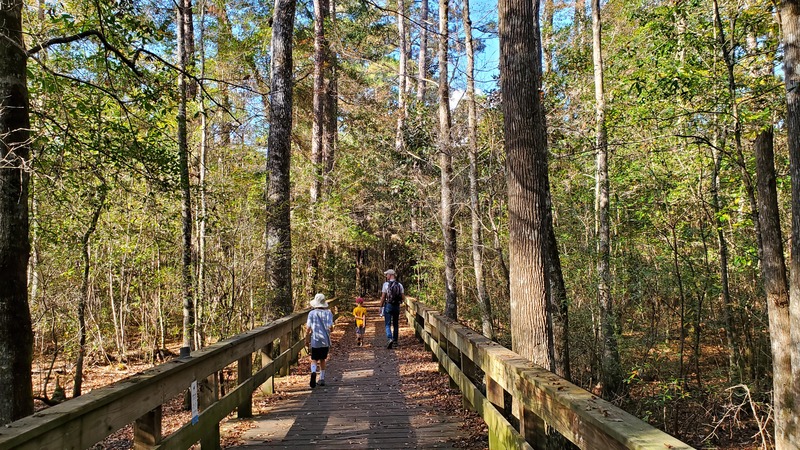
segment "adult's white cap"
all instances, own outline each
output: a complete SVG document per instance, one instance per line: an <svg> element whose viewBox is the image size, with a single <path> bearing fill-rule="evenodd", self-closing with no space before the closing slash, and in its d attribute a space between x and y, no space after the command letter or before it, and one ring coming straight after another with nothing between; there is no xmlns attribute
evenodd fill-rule
<svg viewBox="0 0 800 450"><path fill-rule="evenodd" d="M396 273L393 269L389 269L384 272L385 275L396 275Z"/></svg>

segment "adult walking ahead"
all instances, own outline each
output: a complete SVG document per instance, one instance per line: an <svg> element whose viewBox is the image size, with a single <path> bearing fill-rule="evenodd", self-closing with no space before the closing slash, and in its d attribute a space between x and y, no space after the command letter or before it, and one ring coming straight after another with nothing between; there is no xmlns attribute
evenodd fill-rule
<svg viewBox="0 0 800 450"><path fill-rule="evenodd" d="M391 269L385 271L386 281L383 285L380 305L384 316L387 339L387 348L397 347L399 334L399 323L400 307L404 300L404 289L402 284L396 280L396 272Z"/></svg>

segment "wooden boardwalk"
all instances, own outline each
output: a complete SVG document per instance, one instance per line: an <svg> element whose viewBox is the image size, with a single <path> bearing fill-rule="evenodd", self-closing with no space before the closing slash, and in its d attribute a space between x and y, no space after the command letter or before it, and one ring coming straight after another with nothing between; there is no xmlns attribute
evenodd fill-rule
<svg viewBox="0 0 800 450"><path fill-rule="evenodd" d="M400 349L387 350L383 319L378 316L377 302L368 302L368 321L364 347L356 347L353 317L343 317L338 321L326 378L327 386L311 389L308 384L308 361L301 364L297 375L276 380L276 390L283 399L267 407L263 414L252 419L254 426L240 437L244 444L232 448L243 450L284 448L289 449L315 448L336 449L464 448L465 436L476 436L475 428L481 428L483 424L454 403L452 392L448 401L442 399L442 390L447 391L446 375L437 374L436 367L414 336L405 319L401 316ZM430 383L420 387L421 373L438 380L431 389ZM471 438L469 448L484 448L486 444Z"/></svg>

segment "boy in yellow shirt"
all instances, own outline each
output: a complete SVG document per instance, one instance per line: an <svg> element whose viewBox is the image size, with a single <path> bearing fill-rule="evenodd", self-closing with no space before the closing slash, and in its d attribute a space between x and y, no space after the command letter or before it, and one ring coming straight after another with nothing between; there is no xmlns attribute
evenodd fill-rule
<svg viewBox="0 0 800 450"><path fill-rule="evenodd" d="M356 323L356 327L357 345L362 347L363 343L363 337L365 329L367 309L363 305L364 300L359 296L356 300L356 306L353 311L353 315L355 318Z"/></svg>

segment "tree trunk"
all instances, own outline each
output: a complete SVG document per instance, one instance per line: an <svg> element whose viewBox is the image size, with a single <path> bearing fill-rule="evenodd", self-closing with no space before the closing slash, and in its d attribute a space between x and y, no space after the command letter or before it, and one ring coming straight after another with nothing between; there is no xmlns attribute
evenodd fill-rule
<svg viewBox="0 0 800 450"><path fill-rule="evenodd" d="M451 126L448 61L449 35L449 0L439 0L439 77L439 153L441 176L441 224L443 235L444 248L446 297L444 314L451 319L457 319L456 260L456 235L452 185L453 170L452 165Z"/></svg>
<svg viewBox="0 0 800 450"><path fill-rule="evenodd" d="M33 413L33 405L31 376L33 345L33 334L28 299L26 279L29 254L28 191L29 173L27 169L29 152L30 126L27 84L27 57L25 53L21 19L23 2L19 0L0 0L0 68L0 157L8 167L0 171L0 271L3 275L0 279L0 373L0 426Z"/></svg>
<svg viewBox="0 0 800 450"><path fill-rule="evenodd" d="M713 215L713 221L716 232L718 248L721 292L720 297L722 304L722 312L728 349L729 379L732 383L738 383L741 377L741 370L739 369L740 353L736 338L735 324L733 320L733 304L731 298L729 286L729 273L728 248L721 218L721 204L719 196L720 173L722 160L721 152L716 144L712 146L713 163L711 177L711 204Z"/></svg>
<svg viewBox="0 0 800 450"><path fill-rule="evenodd" d="M312 204L317 202L322 183L323 162L324 122L326 97L325 92L325 74L328 63L327 58L327 44L325 34L325 23L329 15L328 0L314 0L314 60L312 114L312 141L311 150L313 170L313 179L310 192L310 200Z"/></svg>
<svg viewBox="0 0 800 450"><path fill-rule="evenodd" d="M470 16L470 9L469 0L463 0L462 12L465 32L465 43L467 55L467 83L466 96L468 107L469 173L469 183L471 219L473 268L474 269L479 306L481 311L482 331L487 338L494 339L491 305L484 278L482 229L478 194L479 190L477 170L477 117L475 93L474 66L474 45L472 35L472 24Z"/></svg>
<svg viewBox="0 0 800 450"><path fill-rule="evenodd" d="M788 442L800 442L800 408L797 404L800 392L800 74L797 69L800 62L800 0L786 0L781 3L780 10L784 49L784 70L786 87L787 109L786 115L787 143L790 160L791 190L791 257L789 266L790 330L790 341L792 372L791 380L792 400L791 422L782 433L789 437Z"/></svg>
<svg viewBox="0 0 800 450"><path fill-rule="evenodd" d="M429 0L421 0L419 40L418 67L417 90L416 94L417 100L420 104L424 104L426 92L426 85L428 74L428 58L427 54L428 38Z"/></svg>
<svg viewBox="0 0 800 450"><path fill-rule="evenodd" d="M323 183L328 183L328 175L333 169L335 161L335 154L338 137L338 69L337 56L331 48L328 40L326 40L327 64L325 80L325 93L323 137L323 150L324 170ZM335 37L336 15L336 5L335 0L329 0L329 9L327 14L330 24L330 31Z"/></svg>
<svg viewBox="0 0 800 450"><path fill-rule="evenodd" d="M89 300L90 288L89 280L91 265L89 249L91 236L95 232L99 218L104 207L108 188L104 184L98 188L98 194L97 203L90 219L89 225L81 240L81 249L83 268L81 283L81 295L78 301L77 308L78 328L78 341L79 343L78 354L76 361L72 398L80 396L82 392L83 371L84 361L86 350L86 324L85 317L86 307Z"/></svg>
<svg viewBox="0 0 800 450"><path fill-rule="evenodd" d="M290 208L290 171L293 89L292 70L292 42L296 4L294 0L277 0L273 17L271 74L271 90L269 96L269 126L267 171L269 178L267 192L267 248L266 269L268 285L273 302L272 317L280 317L293 311L292 287L292 263Z"/></svg>
<svg viewBox="0 0 800 450"><path fill-rule="evenodd" d="M197 219L198 246L197 267L197 298L196 302L197 314L197 323L195 336L197 348L202 348L205 343L206 308L205 287L206 241L206 228L208 211L207 202L206 175L207 170L208 130L207 110L204 96L201 89L199 98L200 110L201 130L199 150L198 179L198 188L200 200L200 209ZM205 38L205 0L201 1L200 22L200 81L205 79L206 71Z"/></svg>
<svg viewBox="0 0 800 450"><path fill-rule="evenodd" d="M796 439L788 433L794 415L792 410L794 395L791 389L791 367L789 307L789 297L783 244L778 206L773 146L773 132L771 127L760 132L755 141L754 148L756 157L757 183L760 212L759 219L764 247L761 269L767 300L773 372L773 403L775 430L775 447L779 449L788 449Z"/></svg>
<svg viewBox="0 0 800 450"><path fill-rule="evenodd" d="M601 375L604 397L611 398L618 393L622 385L622 370L617 345L617 333L614 316L613 303L610 288L611 275L610 270L610 227L609 204L608 153L607 131L605 118L606 110L604 87L604 70L602 52L602 32L600 0L592 0L593 53L596 123L596 189L595 193L597 254L598 300L600 316L600 338L602 345L602 354Z"/></svg>
<svg viewBox="0 0 800 450"><path fill-rule="evenodd" d="M404 0L397 0L397 9L396 16L399 38L399 56L398 79L398 112L395 147L398 152L402 152L405 147L403 131L407 113L406 100L408 81L407 73L408 67L408 48L406 30L405 5Z"/></svg>
<svg viewBox="0 0 800 450"><path fill-rule="evenodd" d="M565 285L552 216L552 206L550 192L548 185L547 198L547 213L546 226L548 227L547 236L546 264L549 278L549 315L552 322L553 346L553 360L550 370L565 379L571 380L571 371L569 351L569 334L568 299Z"/></svg>
<svg viewBox="0 0 800 450"><path fill-rule="evenodd" d="M181 0L177 9L177 26L179 73L178 85L179 93L179 100L177 120L178 130L178 143L180 174L180 183L182 195L182 273L183 317L183 331L182 354L194 349L194 337L195 315L192 271L192 255L193 251L192 232L192 216L187 119L187 103L190 97L188 77L186 73L188 69L193 48L192 21L192 7L191 0Z"/></svg>
<svg viewBox="0 0 800 450"><path fill-rule="evenodd" d="M583 39L583 33L584 27L586 20L586 0L575 0L575 4L573 20L574 24L574 34L578 43L582 45Z"/></svg>
<svg viewBox="0 0 800 450"><path fill-rule="evenodd" d="M551 323L548 316L549 277L546 268L546 248L547 188L548 184L546 126L538 112L541 107L536 75L541 69L536 31L537 16L532 0L499 0L500 63L502 104L504 119L508 199L510 271L510 293L512 348L517 353L544 367L551 367L553 350Z"/></svg>

